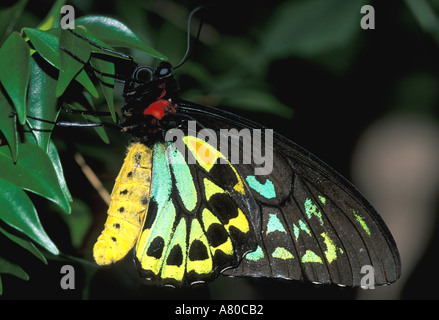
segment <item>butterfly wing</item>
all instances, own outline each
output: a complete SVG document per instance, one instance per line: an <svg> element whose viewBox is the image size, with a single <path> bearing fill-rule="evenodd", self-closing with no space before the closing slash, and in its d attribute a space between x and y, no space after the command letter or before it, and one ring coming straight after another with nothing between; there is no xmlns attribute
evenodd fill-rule
<svg viewBox="0 0 439 320"><path fill-rule="evenodd" d="M333 283L350 286L360 286L363 275L362 270L363 266L372 266L376 285L391 283L399 279L401 267L398 250L391 234L383 221L376 211L354 186L323 162L304 149L274 132L272 142L267 144L264 148L273 148L273 168L269 174L255 175L255 167L261 166L253 162L249 164L233 164L251 191L259 209L258 220L249 217L256 234L258 245L256 250L246 255L238 267L224 272L225 275L235 276L275 277L288 279L307 280L318 283ZM196 119L206 127L214 129L219 133L221 129L260 129L261 126L230 113L205 106L182 101L179 104L179 112L187 115L188 119ZM241 158L246 151L241 149ZM260 139L264 140L265 136L263 132ZM229 139L229 143L233 143L233 139Z"/></svg>
<svg viewBox="0 0 439 320"><path fill-rule="evenodd" d="M140 276L159 284L175 287L213 280L227 268L236 267L248 252L255 251L257 244L254 231L248 219L258 212L257 206L245 184L234 168L226 160L224 165L215 163L222 155L215 149L193 136L187 135L180 142L184 143L192 157L185 157L185 152L172 143L158 142L153 146L152 177L150 199L143 228L135 248L135 258Z"/></svg>

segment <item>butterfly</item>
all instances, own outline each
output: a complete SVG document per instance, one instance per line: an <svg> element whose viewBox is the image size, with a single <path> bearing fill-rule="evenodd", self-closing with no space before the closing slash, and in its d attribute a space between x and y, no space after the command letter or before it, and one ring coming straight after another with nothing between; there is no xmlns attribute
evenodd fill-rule
<svg viewBox="0 0 439 320"><path fill-rule="evenodd" d="M220 275L232 276L281 278L291 280L304 280L316 283L333 283L343 286L361 286L363 277L362 268L368 266L373 268L375 285L389 284L399 279L401 267L399 255L394 239L382 219L371 205L353 185L322 161L290 140L256 123L221 109L179 99L178 85L174 77L172 64L161 62L157 67L133 65L132 75L125 83L123 96L125 100L121 113L124 119L120 124L121 129L132 136L125 159L111 194L111 201L105 226L93 249L94 260L100 265L108 265L119 261L132 251L139 275L157 285L179 287L212 281ZM261 161L261 154L269 155L267 163Z"/></svg>

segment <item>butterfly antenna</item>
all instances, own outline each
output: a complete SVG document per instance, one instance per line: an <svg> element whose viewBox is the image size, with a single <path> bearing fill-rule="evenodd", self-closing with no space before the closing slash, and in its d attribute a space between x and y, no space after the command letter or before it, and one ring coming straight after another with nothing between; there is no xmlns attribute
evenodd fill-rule
<svg viewBox="0 0 439 320"><path fill-rule="evenodd" d="M192 10L188 18L187 29L187 46L186 51L182 59L173 69L176 69L182 66L188 59L191 53L190 51L191 35L190 31L191 29L191 22L194 15L200 10L206 7L206 5L202 5ZM203 22L201 19L198 29L196 37L197 41L198 40L201 32L202 24L203 26Z"/></svg>

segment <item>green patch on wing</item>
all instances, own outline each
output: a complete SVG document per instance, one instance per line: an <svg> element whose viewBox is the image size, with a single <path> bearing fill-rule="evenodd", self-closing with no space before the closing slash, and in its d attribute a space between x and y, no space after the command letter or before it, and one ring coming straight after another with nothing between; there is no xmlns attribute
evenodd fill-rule
<svg viewBox="0 0 439 320"><path fill-rule="evenodd" d="M288 250L282 247L277 247L273 253L272 252L272 256L275 258L278 258L284 260L293 259L294 257Z"/></svg>
<svg viewBox="0 0 439 320"><path fill-rule="evenodd" d="M363 229L368 235L369 236L371 236L371 233L369 228L365 222L362 217L353 210L353 213L356 219L359 223Z"/></svg>
<svg viewBox="0 0 439 320"><path fill-rule="evenodd" d="M300 230L304 231L310 236L312 236L311 233L310 229L308 228L307 224L300 219L299 218L298 225L300 226L298 226L295 224L293 224L293 228L295 239L297 240L299 236L300 232Z"/></svg>
<svg viewBox="0 0 439 320"><path fill-rule="evenodd" d="M337 259L337 249L332 240L328 235L327 233L323 233L320 235L324 238L324 242L327 248L324 252L325 255L328 262L330 263L335 260Z"/></svg>
<svg viewBox="0 0 439 320"><path fill-rule="evenodd" d="M269 214L269 220L267 224L267 229L266 234L277 231L284 233L286 233L286 231L282 224L276 215L277 214Z"/></svg>
<svg viewBox="0 0 439 320"><path fill-rule="evenodd" d="M264 258L264 254L262 249L259 245L256 250L246 255L246 259L253 261L257 261Z"/></svg>
<svg viewBox="0 0 439 320"><path fill-rule="evenodd" d="M303 256L302 257L301 261L304 263L323 263L322 259L315 253L311 250L307 250Z"/></svg>
<svg viewBox="0 0 439 320"><path fill-rule="evenodd" d="M197 203L197 191L195 187L193 179L188 165L186 164L183 155L172 144L167 150L167 156L170 161L172 169L175 179L177 188L183 203L187 210L192 211L195 207Z"/></svg>
<svg viewBox="0 0 439 320"><path fill-rule="evenodd" d="M256 191L261 195L267 199L271 199L276 197L276 194L273 183L268 179L266 180L264 184L262 184L257 180L255 176L249 175L251 176L247 176L246 180L249 186Z"/></svg>
<svg viewBox="0 0 439 320"><path fill-rule="evenodd" d="M311 220L312 216L316 216L319 220L321 225L323 225L323 221L321 212L318 210L318 206L313 203L311 199L307 198L304 204L305 210L306 215L309 220L310 218Z"/></svg>

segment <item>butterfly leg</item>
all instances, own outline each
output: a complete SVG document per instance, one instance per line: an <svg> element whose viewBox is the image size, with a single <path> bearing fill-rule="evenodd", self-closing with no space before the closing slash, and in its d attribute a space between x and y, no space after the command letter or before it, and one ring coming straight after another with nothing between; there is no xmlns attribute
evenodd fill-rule
<svg viewBox="0 0 439 320"><path fill-rule="evenodd" d="M94 116L111 116L111 113L106 111L98 111L80 110L76 110L66 106L63 106L62 108L66 113L71 114L89 115Z"/></svg>
<svg viewBox="0 0 439 320"><path fill-rule="evenodd" d="M114 124L106 122L76 122L58 121L56 122L48 120L38 118L30 116L27 116L27 118L38 121L46 123L51 124L58 127L108 127L120 130L121 128L118 120L118 124ZM34 129L32 130L39 131L38 129Z"/></svg>
<svg viewBox="0 0 439 320"><path fill-rule="evenodd" d="M130 56L120 52L107 48L104 47L99 45L85 37L77 33L70 29L68 29L72 34L81 39L87 42L97 48L108 53L110 53L116 55L120 57L131 61L134 63L133 58Z"/></svg>
<svg viewBox="0 0 439 320"><path fill-rule="evenodd" d="M106 73L99 70L95 68L87 61L85 61L80 58L72 52L69 50L65 48L60 46L59 49L63 51L69 55L74 59L84 65L85 70L86 70L88 74L91 71L97 74L101 77L107 77L115 79L116 81L124 83L127 79L124 76L117 74ZM105 85L112 86L112 85L106 83L100 79L99 78L97 79L105 84Z"/></svg>

